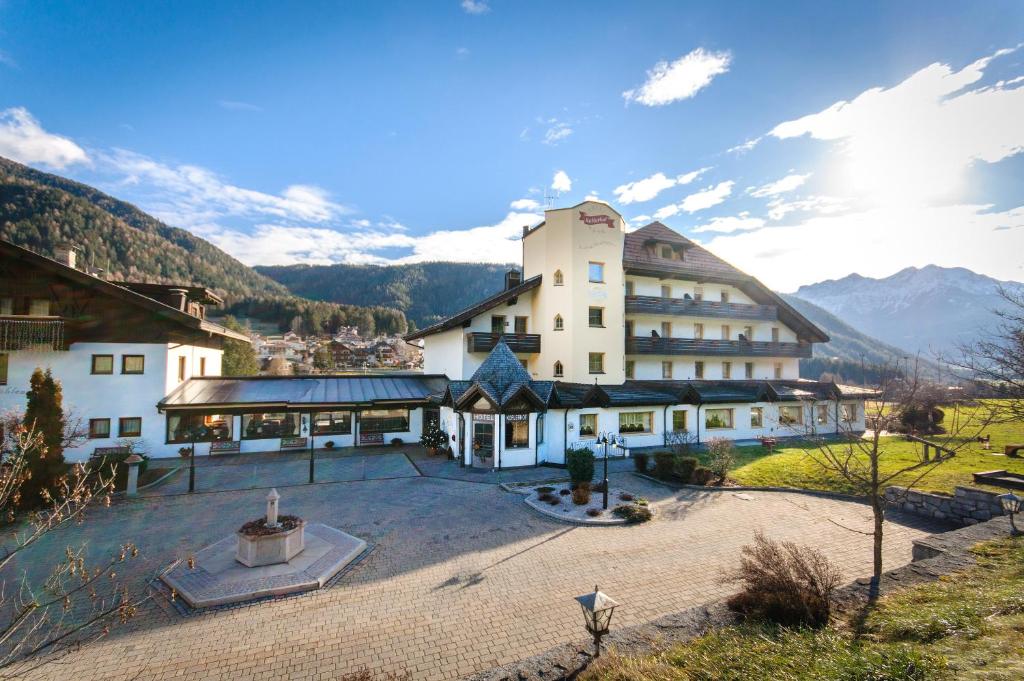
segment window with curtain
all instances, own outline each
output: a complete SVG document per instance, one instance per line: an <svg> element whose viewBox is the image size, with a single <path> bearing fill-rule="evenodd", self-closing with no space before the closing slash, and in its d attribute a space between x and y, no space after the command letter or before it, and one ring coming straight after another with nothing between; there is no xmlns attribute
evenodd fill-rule
<svg viewBox="0 0 1024 681"><path fill-rule="evenodd" d="M597 414L579 414L579 435L582 437L595 437L597 430Z"/></svg>
<svg viewBox="0 0 1024 681"><path fill-rule="evenodd" d="M232 425L233 417L229 415L203 414L183 414L170 412L166 417L167 432L166 443L191 443L193 435L190 430L195 429L194 442L205 442L227 440L232 440Z"/></svg>
<svg viewBox="0 0 1024 681"><path fill-rule="evenodd" d="M313 431L314 435L338 434L352 434L352 413L349 411L335 411L333 412L318 412L313 415Z"/></svg>
<svg viewBox="0 0 1024 681"><path fill-rule="evenodd" d="M119 437L137 437L141 436L141 429L142 421L141 417L123 417L119 419Z"/></svg>
<svg viewBox="0 0 1024 681"><path fill-rule="evenodd" d="M857 420L857 403L843 403L841 406L841 417L843 421L849 423Z"/></svg>
<svg viewBox="0 0 1024 681"><path fill-rule="evenodd" d="M527 414L507 414L505 417L505 449L527 448L529 445L529 423Z"/></svg>
<svg viewBox="0 0 1024 681"><path fill-rule="evenodd" d="M122 355L122 374L144 374L144 355Z"/></svg>
<svg viewBox="0 0 1024 681"><path fill-rule="evenodd" d="M600 307L589 307L588 319L589 319L589 327L604 327L604 319L603 315L604 309Z"/></svg>
<svg viewBox="0 0 1024 681"><path fill-rule="evenodd" d="M299 436L299 413L254 413L242 415L242 439L267 439Z"/></svg>
<svg viewBox="0 0 1024 681"><path fill-rule="evenodd" d="M388 409L384 410L370 410L360 413L360 433L407 432L409 428L409 411L405 409Z"/></svg>
<svg viewBox="0 0 1024 681"><path fill-rule="evenodd" d="M705 426L707 430L720 429L728 429L733 427L733 409L709 409L705 411Z"/></svg>
<svg viewBox="0 0 1024 681"><path fill-rule="evenodd" d="M672 411L672 430L675 432L687 431L687 412L683 410Z"/></svg>
<svg viewBox="0 0 1024 681"><path fill-rule="evenodd" d="M803 410L802 406L796 405L779 406L779 423L783 425L788 425L799 424L803 422Z"/></svg>
<svg viewBox="0 0 1024 681"><path fill-rule="evenodd" d="M751 428L759 428L763 427L763 407L751 407Z"/></svg>
<svg viewBox="0 0 1024 681"><path fill-rule="evenodd" d="M91 439L101 439L110 437L110 419L108 418L89 419L89 433L88 437Z"/></svg>
<svg viewBox="0 0 1024 681"><path fill-rule="evenodd" d="M589 353L588 359L589 373L594 374L604 373L604 353Z"/></svg>
<svg viewBox="0 0 1024 681"><path fill-rule="evenodd" d="M648 433L652 432L652 428L653 416L652 412L623 412L619 414L619 433Z"/></svg>

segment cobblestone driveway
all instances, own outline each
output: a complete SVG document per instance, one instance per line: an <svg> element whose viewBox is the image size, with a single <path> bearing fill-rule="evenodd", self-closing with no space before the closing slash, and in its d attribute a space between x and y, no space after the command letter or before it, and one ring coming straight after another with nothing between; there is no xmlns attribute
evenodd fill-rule
<svg viewBox="0 0 1024 681"><path fill-rule="evenodd" d="M558 643L585 637L574 597L597 584L623 604L616 613L617 625L633 624L724 596L731 590L721 579L758 527L774 537L792 539L822 548L843 567L847 579L863 576L870 566L870 538L837 527L869 528L869 509L857 504L792 494L751 492L749 501L728 492L672 491L620 472L612 480L651 499L658 514L656 521L636 527L587 528L566 526L532 513L517 496L490 484L422 477L345 482L292 487L282 492L281 511L338 527L375 545L371 553L334 587L321 592L185 617L153 604L127 627L44 673L66 679L329 679L351 669L408 670L414 678L449 679L537 653ZM97 511L85 526L61 533L36 552L55 557L66 543L88 541L92 555L102 555L120 541L133 540L143 549L143 561L133 567L141 578L169 561L231 533L242 521L259 515L266 491L251 490L141 499ZM885 558L889 568L910 561L911 540L940 528L903 525L896 513L887 527Z"/></svg>

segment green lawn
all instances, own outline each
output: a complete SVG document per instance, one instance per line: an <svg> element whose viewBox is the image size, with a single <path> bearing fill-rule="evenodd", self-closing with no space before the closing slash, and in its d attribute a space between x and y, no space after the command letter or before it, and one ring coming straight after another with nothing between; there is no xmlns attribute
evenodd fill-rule
<svg viewBox="0 0 1024 681"><path fill-rule="evenodd" d="M730 477L738 483L745 485L790 487L845 492L852 491L848 483L820 466L800 446L788 445L769 455L761 446L739 447L737 459ZM982 450L979 443L970 443L958 452L954 459L938 466L916 485L916 489L949 493L958 485L974 485L971 473L999 469L1024 474L1024 459L992 455L1002 452L1004 443L1024 443L1024 422L988 426L984 432L991 434L992 450ZM881 458L883 471L894 471L916 462L920 454L920 445L895 437L884 439L884 454ZM894 480L892 484L908 484L918 472Z"/></svg>

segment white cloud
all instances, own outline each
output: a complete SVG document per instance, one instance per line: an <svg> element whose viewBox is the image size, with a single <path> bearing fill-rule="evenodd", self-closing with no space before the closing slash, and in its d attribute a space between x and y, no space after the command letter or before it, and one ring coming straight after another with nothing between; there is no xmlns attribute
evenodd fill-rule
<svg viewBox="0 0 1024 681"><path fill-rule="evenodd" d="M688 196L681 202L679 206L681 210L688 213L692 213L709 208L722 203L731 194L734 181L724 181Z"/></svg>
<svg viewBox="0 0 1024 681"><path fill-rule="evenodd" d="M646 223L651 221L652 217L648 215L639 215L629 219L629 223Z"/></svg>
<svg viewBox="0 0 1024 681"><path fill-rule="evenodd" d="M488 3L483 0L461 0L461 8L467 13L475 15L484 14L490 10Z"/></svg>
<svg viewBox="0 0 1024 681"><path fill-rule="evenodd" d="M612 190L620 204L626 205L637 202L643 202L651 200L664 190L679 185L685 185L691 183L710 168L703 168L671 178L660 172L643 179L621 185Z"/></svg>
<svg viewBox="0 0 1024 681"><path fill-rule="evenodd" d="M56 169L63 169L74 164L90 164L91 160L85 150L68 138L45 131L28 110L22 107L13 107L0 112L0 155L25 164L40 164Z"/></svg>
<svg viewBox="0 0 1024 681"><path fill-rule="evenodd" d="M550 189L560 192L569 192L572 188L572 180L564 170L559 170L554 174Z"/></svg>
<svg viewBox="0 0 1024 681"><path fill-rule="evenodd" d="M764 219L750 216L749 212L745 211L736 216L720 217L713 218L706 224L697 227L692 231L695 233L701 233L710 232L727 234L742 231L748 231L758 229L765 226L766 222Z"/></svg>
<svg viewBox="0 0 1024 681"><path fill-rule="evenodd" d="M726 153L743 154L753 149L761 141L762 137L761 136L748 140L743 143L730 148L726 150Z"/></svg>
<svg viewBox="0 0 1024 681"><path fill-rule="evenodd" d="M556 145L561 141L573 134L574 130L568 123L552 118L550 127L545 132L543 143L550 145Z"/></svg>
<svg viewBox="0 0 1024 681"><path fill-rule="evenodd" d="M526 198L522 198L511 202L509 207L515 210L531 211L540 208L540 203L534 199Z"/></svg>
<svg viewBox="0 0 1024 681"><path fill-rule="evenodd" d="M780 220L786 215L792 212L806 212L813 211L820 215L836 213L847 209L847 202L838 198L826 196L811 196L800 200L786 201L781 197L777 197L768 202L768 217L774 221Z"/></svg>
<svg viewBox="0 0 1024 681"><path fill-rule="evenodd" d="M658 209L654 214L654 218L657 220L662 220L679 214L680 210L679 206L676 204L671 204Z"/></svg>
<svg viewBox="0 0 1024 681"><path fill-rule="evenodd" d="M634 101L647 106L660 106L691 97L711 83L713 77L727 72L731 59L729 52L711 52L698 48L670 64L665 61L658 62L647 74L647 79L641 87L623 92L623 96L627 101Z"/></svg>
<svg viewBox="0 0 1024 681"><path fill-rule="evenodd" d="M749 192L752 196L761 198L776 196L783 193L787 193L792 191L803 185L812 173L802 174L791 174L773 182L768 183Z"/></svg>
<svg viewBox="0 0 1024 681"><path fill-rule="evenodd" d="M255 112L264 110L259 106L248 102L232 100L221 100L218 102L220 107L227 110L246 111L251 111Z"/></svg>

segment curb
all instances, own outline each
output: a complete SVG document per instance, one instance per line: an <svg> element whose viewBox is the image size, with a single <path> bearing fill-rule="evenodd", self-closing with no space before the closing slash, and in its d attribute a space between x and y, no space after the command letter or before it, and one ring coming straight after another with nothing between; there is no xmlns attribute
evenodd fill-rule
<svg viewBox="0 0 1024 681"><path fill-rule="evenodd" d="M867 502L861 497L843 493L799 488L779 487L740 486L718 487L712 487L672 482L658 479L651 476L633 471L631 474L651 482L673 489L683 489L708 492L716 492L721 493L741 491L749 491L783 493L793 493L845 501L851 501L866 504Z"/></svg>
<svg viewBox="0 0 1024 681"><path fill-rule="evenodd" d="M625 519L617 518L597 519L590 521L567 517L536 505L531 499L527 498L523 502L532 509L542 515L546 516L563 523L583 527L596 527L617 526L627 524Z"/></svg>

